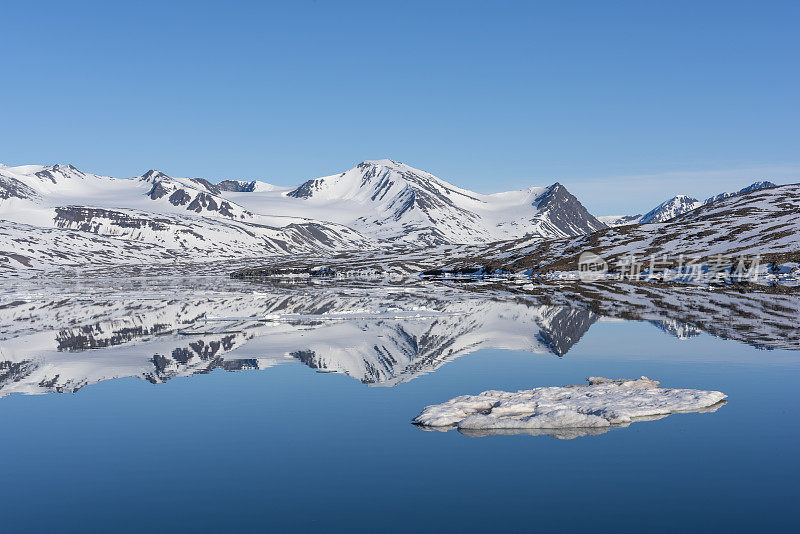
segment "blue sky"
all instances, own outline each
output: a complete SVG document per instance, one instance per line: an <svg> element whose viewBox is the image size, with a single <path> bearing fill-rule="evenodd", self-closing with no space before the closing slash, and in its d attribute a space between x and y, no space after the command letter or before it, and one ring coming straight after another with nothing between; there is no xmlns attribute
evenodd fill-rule
<svg viewBox="0 0 800 534"><path fill-rule="evenodd" d="M703 197L722 190L733 190L764 176L778 182L800 181L800 77L797 30L800 14L799 2L342 2L300 1L269 3L229 2L150 3L18 2L4 4L0 46L2 125L0 132L0 161L9 164L65 162L93 172L122 177L157 168L176 176L261 178L284 186L344 170L362 160L389 157L429 171L462 186L485 192L562 182L596 213L639 212L678 192Z"/></svg>

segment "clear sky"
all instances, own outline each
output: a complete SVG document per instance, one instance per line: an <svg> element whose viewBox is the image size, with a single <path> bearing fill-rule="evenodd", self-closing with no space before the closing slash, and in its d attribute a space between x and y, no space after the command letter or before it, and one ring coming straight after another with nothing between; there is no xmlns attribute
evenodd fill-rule
<svg viewBox="0 0 800 534"><path fill-rule="evenodd" d="M9 165L63 162L95 173L127 177L154 167L176 176L261 179L285 186L345 170L362 160L389 157L431 172L458 185L485 193L561 181L597 214L641 211L678 192L703 197L766 177L782 183L800 180L800 37L800 2L649 2L357 2L300 0L293 2L4 2L0 35L0 161Z"/></svg>

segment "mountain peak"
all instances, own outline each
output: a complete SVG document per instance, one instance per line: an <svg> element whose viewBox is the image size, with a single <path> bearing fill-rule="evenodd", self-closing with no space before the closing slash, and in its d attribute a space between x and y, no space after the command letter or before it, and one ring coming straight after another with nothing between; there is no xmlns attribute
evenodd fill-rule
<svg viewBox="0 0 800 534"><path fill-rule="evenodd" d="M139 179L143 181L151 181L169 178L169 176L162 172L154 169L150 169L140 176Z"/></svg>
<svg viewBox="0 0 800 534"><path fill-rule="evenodd" d="M776 184L765 180L761 180L763 181L758 181L737 191L733 193L729 193L725 192L706 199L704 203L707 204L719 200L733 196L743 194L748 192L757 190L765 188L776 187Z"/></svg>
<svg viewBox="0 0 800 534"><path fill-rule="evenodd" d="M38 171L33 173L33 175L42 180L56 184L65 179L68 181L75 178L83 178L87 176L86 174L70 164L57 164L50 166L45 166Z"/></svg>
<svg viewBox="0 0 800 534"><path fill-rule="evenodd" d="M631 224L640 224L656 222L664 222L700 207L726 198L765 188L776 187L776 184L765 180L754 182L754 183L733 193L724 192L701 201L688 195L678 195L660 204L644 215L612 216L601 217L600 219L611 226L617 226Z"/></svg>
<svg viewBox="0 0 800 534"><path fill-rule="evenodd" d="M287 194L288 197L301 198L332 199L336 198L357 199L375 201L402 193L407 194L409 189L424 187L433 182L446 185L451 188L455 188L428 173L390 159L381 159L377 160L364 160L353 168L337 175L310 179Z"/></svg>
<svg viewBox="0 0 800 534"><path fill-rule="evenodd" d="M362 232L374 232L377 237L395 240L400 239L430 244L483 242L521 236L561 237L598 230L606 226L586 211L579 201L558 182L547 188L539 187L487 195L473 192L454 185L430 173L391 159L363 160L353 168L339 174L312 179L283 195L309 202L310 206L301 208L310 210L327 205L336 205L342 221Z"/></svg>
<svg viewBox="0 0 800 534"><path fill-rule="evenodd" d="M566 235L574 235L589 233L605 228L605 224L590 214L577 198L570 193L562 184L556 182L547 188L546 192L537 199L534 205L538 207L540 214L545 217L547 221Z"/></svg>
<svg viewBox="0 0 800 534"><path fill-rule="evenodd" d="M428 172L411 166L405 163L387 158L371 160L365 160L358 164L353 170L358 169L362 170L368 168L382 168L401 173L409 173L427 178L431 178L444 183L448 183L443 180Z"/></svg>
<svg viewBox="0 0 800 534"><path fill-rule="evenodd" d="M71 164L63 164L57 163L52 166L49 168L53 171L62 171L60 172L69 171L74 171L81 172L76 167Z"/></svg>
<svg viewBox="0 0 800 534"><path fill-rule="evenodd" d="M408 166L400 162L386 158L381 159L371 160L365 160L361 162L358 166L368 166L366 165L375 166L384 166L389 167L404 166Z"/></svg>
<svg viewBox="0 0 800 534"><path fill-rule="evenodd" d="M641 218L639 222L642 224L663 222L696 208L703 204L698 199L685 195L678 195L660 204Z"/></svg>

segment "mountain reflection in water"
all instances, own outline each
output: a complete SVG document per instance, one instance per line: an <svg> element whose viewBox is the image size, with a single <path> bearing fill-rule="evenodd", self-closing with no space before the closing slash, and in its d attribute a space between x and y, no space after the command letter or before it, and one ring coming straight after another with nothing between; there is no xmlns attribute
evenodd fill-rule
<svg viewBox="0 0 800 534"><path fill-rule="evenodd" d="M99 381L122 377L138 377L154 383L219 369L230 371L262 369L294 360L322 372L342 372L368 385L394 386L435 370L451 360L484 348L506 349L564 357L596 321L608 318L649 321L667 333L684 339L704 332L764 348L800 348L800 298L790 295L702 291L684 288L639 287L625 284L543 286L527 292L494 291L421 282L415 285L329 285L286 287L240 283L232 289L192 293L175 290L144 296L141 291L114 290L44 296L15 294L0 303L0 396L74 391Z"/></svg>

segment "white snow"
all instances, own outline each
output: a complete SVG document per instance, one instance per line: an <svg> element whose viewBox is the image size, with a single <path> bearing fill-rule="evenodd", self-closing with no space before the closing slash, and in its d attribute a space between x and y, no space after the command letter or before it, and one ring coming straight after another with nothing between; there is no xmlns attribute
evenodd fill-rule
<svg viewBox="0 0 800 534"><path fill-rule="evenodd" d="M343 173L313 179L304 184L309 194L303 198L290 197L285 190L258 192L224 193L226 197L254 212L298 216L343 224L372 237L413 242L429 239L431 234L441 235L445 240L456 243L477 243L533 235L552 238L561 235L537 217L536 200L548 191L546 187L531 187L526 189L493 194L479 194L453 185L427 172L387 159L366 161Z"/></svg>
<svg viewBox="0 0 800 534"><path fill-rule="evenodd" d="M148 254L156 261L173 260L178 252L208 258L252 257L285 253L372 250L399 242L419 246L444 243L479 243L521 237L564 237L572 231L555 225L536 203L549 188L541 187L488 195L464 190L421 170L389 160L366 161L341 174L313 179L303 185L311 194L290 196L292 189L256 181L252 192L226 192L201 179L171 177L155 169L127 180L83 172L70 165L0 167L0 220L30 227L20 233L9 226L0 238L0 251L11 251L16 259L6 260L6 267L18 268L19 263L38 266L80 263L82 249L71 250L69 242L93 240L101 247L114 248L104 237L127 241L126 248L135 250L136 244L160 247L149 252L130 256L135 261ZM63 247L19 247L18 238L63 243ZM74 231L51 239L34 236L51 232L55 228ZM112 263L124 262L125 254L115 254ZM75 214L75 207L94 209ZM65 208L74 211L64 216Z"/></svg>
<svg viewBox="0 0 800 534"><path fill-rule="evenodd" d="M761 189L776 187L774 183L767 181L758 181L733 193L724 192L708 198L704 201L700 201L695 198L685 195L678 195L660 204L644 215L621 215L597 216L598 220L612 227L633 224L663 222L688 212L698 207L734 196Z"/></svg>
<svg viewBox="0 0 800 534"><path fill-rule="evenodd" d="M727 396L721 392L689 389L661 389L656 381L643 376L639 379L625 380L614 380L598 377L589 377L587 386L542 387L514 392L486 391L477 395L460 396L441 404L426 407L413 421L418 424L433 427L453 427L472 430L593 428L627 424L642 419L682 412L694 412L708 409L724 400Z"/></svg>
<svg viewBox="0 0 800 534"><path fill-rule="evenodd" d="M608 226L613 227L626 225L631 224L639 224L640 220L642 216L639 214L635 215L617 215L597 216L596 218Z"/></svg>
<svg viewBox="0 0 800 534"><path fill-rule="evenodd" d="M640 218L639 224L664 222L703 205L704 203L686 195L679 195L669 200L664 202Z"/></svg>

